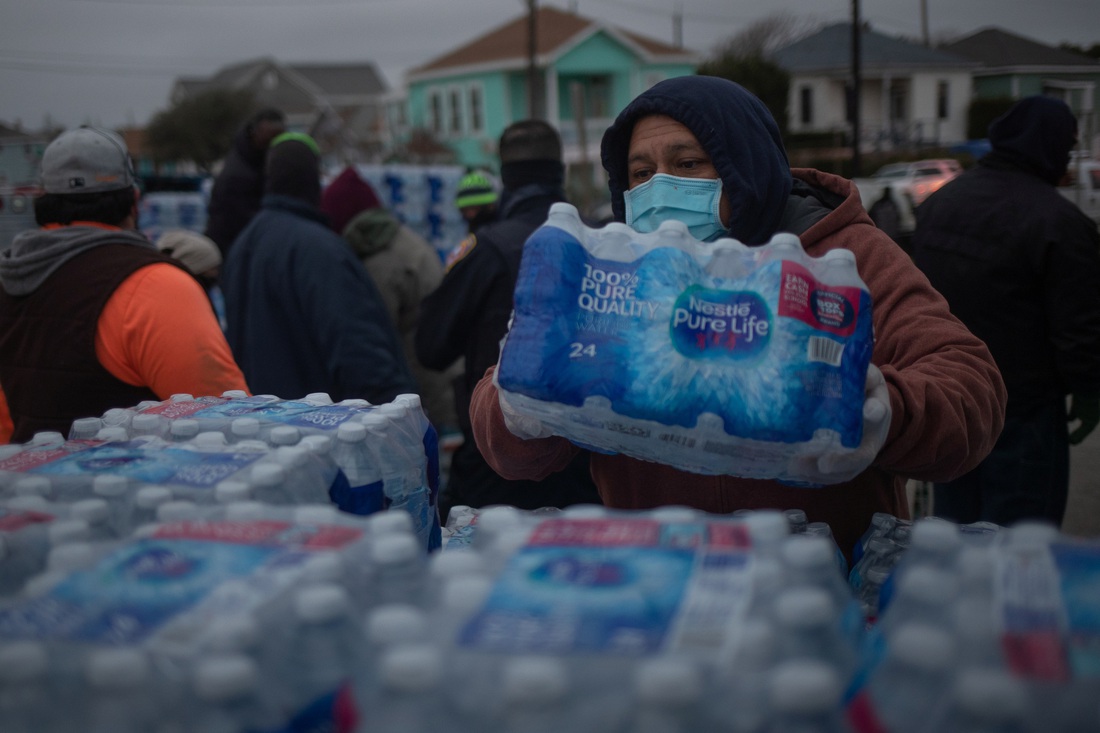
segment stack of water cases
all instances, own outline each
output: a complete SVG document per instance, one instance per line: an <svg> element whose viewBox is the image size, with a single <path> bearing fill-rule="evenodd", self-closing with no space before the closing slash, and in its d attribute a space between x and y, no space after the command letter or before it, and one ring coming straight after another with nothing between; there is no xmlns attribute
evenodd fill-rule
<svg viewBox="0 0 1100 733"><path fill-rule="evenodd" d="M803 481L799 457L856 449L861 439L865 379L872 347L871 301L850 251L835 249L816 259L806 255L795 235L777 235L766 245L750 248L730 238L707 244L694 239L680 222L666 221L655 233L641 234L618 222L597 230L585 227L572 205L555 204L546 223L526 242L516 290L514 318L502 350L496 377L510 429L526 438L557 434L585 447L670 464L692 472Z"/></svg>
<svg viewBox="0 0 1100 733"><path fill-rule="evenodd" d="M856 732L926 733L978 731L1100 731L1100 544L1064 536L1051 526L1024 522L1005 529L983 524L959 526L941 519L924 519L912 524L908 543L883 586L876 620L867 635L861 666L849 703L849 718Z"/></svg>
<svg viewBox="0 0 1100 733"><path fill-rule="evenodd" d="M356 169L360 176L371 184L387 208L403 223L413 229L436 248L442 258L467 235L467 226L455 204L458 183L466 171L460 166L432 166L359 164Z"/></svg>
<svg viewBox="0 0 1100 733"><path fill-rule="evenodd" d="M239 733L262 731L356 731L364 716L356 690L367 659L363 621L372 608L421 602L426 557L405 513L382 512L365 518L342 513L330 505L279 507L249 500L193 507L185 519L173 519L162 504L159 521L144 525L125 540L93 540L51 536L45 571L32 577L19 593L0 598L0 719L5 733L49 733L67 731Z"/></svg>

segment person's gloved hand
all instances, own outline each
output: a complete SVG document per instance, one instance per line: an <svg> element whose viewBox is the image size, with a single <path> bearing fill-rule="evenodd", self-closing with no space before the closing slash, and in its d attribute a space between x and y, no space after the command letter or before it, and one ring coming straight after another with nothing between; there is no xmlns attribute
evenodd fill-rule
<svg viewBox="0 0 1100 733"><path fill-rule="evenodd" d="M865 399L863 409L863 429L861 444L855 449L839 448L800 457L795 463L793 470L795 481L818 485L834 484L849 480L859 474L871 464L885 443L890 427L892 414L888 390L882 372L872 363L868 368L865 384Z"/></svg>
<svg viewBox="0 0 1100 733"><path fill-rule="evenodd" d="M1100 393L1073 393L1067 418L1067 422L1079 421L1079 425L1069 433L1068 440L1071 445L1076 445L1082 442L1100 423Z"/></svg>

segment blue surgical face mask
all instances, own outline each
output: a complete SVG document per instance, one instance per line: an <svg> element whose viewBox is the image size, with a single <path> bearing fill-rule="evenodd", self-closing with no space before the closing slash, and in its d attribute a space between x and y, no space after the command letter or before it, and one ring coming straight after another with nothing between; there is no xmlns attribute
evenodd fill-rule
<svg viewBox="0 0 1100 733"><path fill-rule="evenodd" d="M722 189L721 179L687 178L656 173L652 178L641 185L624 192L626 223L638 232L645 233L655 231L662 222L671 219L684 223L695 238L701 241L711 241L729 235L719 215Z"/></svg>

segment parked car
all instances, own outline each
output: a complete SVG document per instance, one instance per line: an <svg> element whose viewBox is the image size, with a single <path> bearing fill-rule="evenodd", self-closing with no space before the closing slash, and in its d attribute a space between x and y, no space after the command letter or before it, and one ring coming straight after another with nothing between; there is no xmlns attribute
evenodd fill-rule
<svg viewBox="0 0 1100 733"><path fill-rule="evenodd" d="M1100 223L1100 162L1094 161L1076 160L1071 162L1069 169L1069 182L1058 189L1061 194L1078 205L1090 218Z"/></svg>
<svg viewBox="0 0 1100 733"><path fill-rule="evenodd" d="M886 164L869 177L853 179L861 195L863 206L869 210L888 186L891 190L891 197L898 206L900 218L900 229L903 234L911 234L915 227L914 209L932 193L962 172L962 165L955 159L930 159L917 161Z"/></svg>

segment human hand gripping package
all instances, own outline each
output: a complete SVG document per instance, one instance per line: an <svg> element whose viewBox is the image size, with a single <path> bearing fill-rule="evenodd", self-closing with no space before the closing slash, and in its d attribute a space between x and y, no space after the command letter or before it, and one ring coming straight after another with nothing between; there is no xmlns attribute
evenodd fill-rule
<svg viewBox="0 0 1100 733"><path fill-rule="evenodd" d="M669 221L645 235L617 222L596 230L583 224L574 206L555 203L546 222L526 242L515 294L515 308L495 377L507 426L523 439L560 435L587 449L663 463L694 473L774 479L806 487L848 481L871 463L889 425L889 402L878 369L869 364L873 345L870 293L857 272L853 253L834 249L818 259L805 254L796 235L776 234L768 244L753 248L729 238L706 244L695 239L681 222Z"/></svg>

